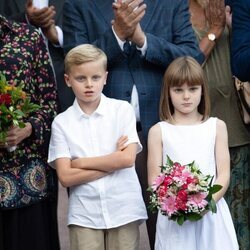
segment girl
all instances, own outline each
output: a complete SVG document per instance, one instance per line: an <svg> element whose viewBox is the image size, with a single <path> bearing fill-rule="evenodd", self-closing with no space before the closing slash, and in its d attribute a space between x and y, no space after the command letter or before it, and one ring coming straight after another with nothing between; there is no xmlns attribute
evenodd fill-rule
<svg viewBox="0 0 250 250"><path fill-rule="evenodd" d="M191 250L220 250L223 248L229 250L234 250L238 249L238 245L234 228L229 210L223 196L227 189L229 183L230 173L230 164L228 147L227 132L226 126L224 122L216 118L209 118L209 112L210 108L209 103L208 92L202 69L198 63L190 57L180 57L173 61L168 68L164 76L160 102L160 117L162 121L153 126L149 131L148 140L148 179L150 186L160 172L160 166L166 162L166 155L169 155L172 160L183 164L187 164L195 160L203 173L213 175L216 183L222 185L222 189L218 192L213 197L217 203L217 214L207 212L201 220L196 222L185 221L183 225L179 226L175 221L171 221L160 213L158 215L156 235L155 250L180 250L184 249Z"/></svg>

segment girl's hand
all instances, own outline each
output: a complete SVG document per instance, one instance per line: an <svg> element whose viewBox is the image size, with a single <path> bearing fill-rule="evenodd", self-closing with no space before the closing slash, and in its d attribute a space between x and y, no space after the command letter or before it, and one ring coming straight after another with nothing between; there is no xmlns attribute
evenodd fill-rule
<svg viewBox="0 0 250 250"><path fill-rule="evenodd" d="M123 151L127 146L128 145L124 145L127 143L128 139L128 137L126 136L122 136L118 139L117 144L117 151Z"/></svg>
<svg viewBox="0 0 250 250"><path fill-rule="evenodd" d="M216 36L216 38L219 38L223 31L225 27L226 21L226 16L225 9L224 0L210 0L205 10L206 19L208 23L209 28L209 32L214 33Z"/></svg>

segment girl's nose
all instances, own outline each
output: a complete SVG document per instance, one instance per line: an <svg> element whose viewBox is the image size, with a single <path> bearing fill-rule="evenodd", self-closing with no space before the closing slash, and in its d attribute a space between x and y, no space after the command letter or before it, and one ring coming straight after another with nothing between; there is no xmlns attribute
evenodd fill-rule
<svg viewBox="0 0 250 250"><path fill-rule="evenodd" d="M189 91L184 91L184 99L189 99L190 98L190 94Z"/></svg>

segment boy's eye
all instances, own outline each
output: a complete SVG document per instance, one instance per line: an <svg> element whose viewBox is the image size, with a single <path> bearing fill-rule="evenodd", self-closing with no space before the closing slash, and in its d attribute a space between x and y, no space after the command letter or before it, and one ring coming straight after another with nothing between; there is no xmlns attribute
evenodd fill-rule
<svg viewBox="0 0 250 250"><path fill-rule="evenodd" d="M100 76L99 75L95 75L91 78L93 78L93 80L99 80L100 78Z"/></svg>
<svg viewBox="0 0 250 250"><path fill-rule="evenodd" d="M85 77L83 76L78 76L75 78L76 80L81 82L85 80Z"/></svg>

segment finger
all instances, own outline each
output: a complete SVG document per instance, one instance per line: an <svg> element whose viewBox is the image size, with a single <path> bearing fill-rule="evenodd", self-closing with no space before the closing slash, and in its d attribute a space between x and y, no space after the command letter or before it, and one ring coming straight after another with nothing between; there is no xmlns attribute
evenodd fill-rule
<svg viewBox="0 0 250 250"><path fill-rule="evenodd" d="M27 0L26 3L26 7L32 7L33 3L33 0Z"/></svg>
<svg viewBox="0 0 250 250"><path fill-rule="evenodd" d="M132 10L131 11L131 12L134 11L140 7L140 4L144 1L142 0L136 0L134 1L129 4L128 5L128 9Z"/></svg>

